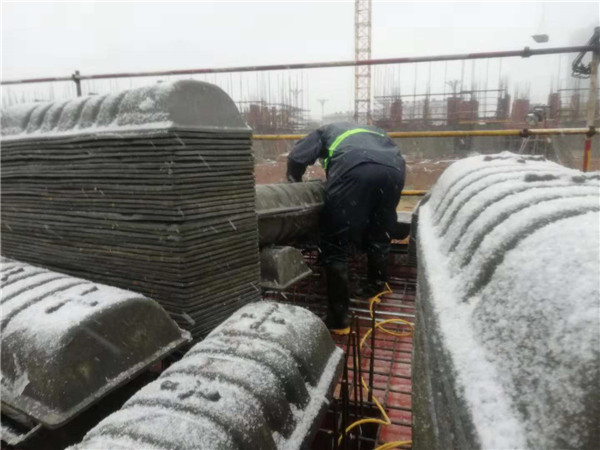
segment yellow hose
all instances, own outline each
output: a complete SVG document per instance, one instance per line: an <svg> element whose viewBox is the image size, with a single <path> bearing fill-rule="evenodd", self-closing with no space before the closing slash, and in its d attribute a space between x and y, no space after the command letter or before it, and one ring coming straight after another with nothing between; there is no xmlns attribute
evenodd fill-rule
<svg viewBox="0 0 600 450"><path fill-rule="evenodd" d="M414 332L414 326L410 322L400 319L389 319L376 323L375 329L379 329L385 333L393 336L400 337L412 336ZM379 424L385 426L391 425L391 421L384 408L374 395L372 397L373 401L382 415L383 419L373 418L365 418L354 422L347 427L344 432L339 438L338 445L342 442L343 437L347 435L354 428L363 424L370 423ZM374 315L373 309L374 305L381 302L380 296L393 293L387 282L385 286L386 289L370 299L369 310L372 319ZM399 446L410 445L413 441L395 441L382 444L374 450L390 450ZM398 332L387 329L383 325L392 323L408 325L412 331L406 332ZM359 345L362 347L373 330L369 329L362 338ZM368 387L364 379L361 374L361 383L364 390L369 393Z"/></svg>

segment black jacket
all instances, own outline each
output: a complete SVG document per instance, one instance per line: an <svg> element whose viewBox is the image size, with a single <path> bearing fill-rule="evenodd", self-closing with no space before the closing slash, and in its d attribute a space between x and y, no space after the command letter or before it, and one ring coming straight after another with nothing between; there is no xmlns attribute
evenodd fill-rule
<svg viewBox="0 0 600 450"><path fill-rule="evenodd" d="M360 126L350 123L340 122L323 126L296 143L288 158L287 177L289 181L301 181L307 166L315 163L318 158L324 159L323 165L327 174L328 184L331 184L357 165L364 163L375 163L398 169L404 176L405 162L398 147L390 137L381 129L370 126Z"/></svg>

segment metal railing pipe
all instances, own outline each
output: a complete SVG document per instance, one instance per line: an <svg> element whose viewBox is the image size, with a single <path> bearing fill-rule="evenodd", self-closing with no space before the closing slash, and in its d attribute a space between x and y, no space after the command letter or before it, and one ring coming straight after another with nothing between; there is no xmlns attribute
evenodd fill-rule
<svg viewBox="0 0 600 450"><path fill-rule="evenodd" d="M493 130L458 130L436 131L392 131L387 134L392 138L412 138L435 137L441 138L446 137L457 137L480 136L484 137L503 136L517 136L521 137L536 136L563 135L590 135L590 128L583 127L581 128L559 128L537 129L515 129ZM252 139L257 140L298 140L306 137L306 134L255 134ZM592 134L596 133L592 129Z"/></svg>
<svg viewBox="0 0 600 450"><path fill-rule="evenodd" d="M372 65L399 64L461 60L515 57L528 57L532 56L571 53L577 53L589 51L593 51L597 48L592 45L584 45L538 49L531 49L527 47L521 50L470 53L443 55L422 56L361 60L352 60L306 63L261 65L214 68L207 68L135 72L125 72L85 75L78 76L78 80L90 80L124 78L205 74L286 70L321 68L350 67ZM72 76L61 77L1 80L0 85L9 85L47 82L74 81Z"/></svg>

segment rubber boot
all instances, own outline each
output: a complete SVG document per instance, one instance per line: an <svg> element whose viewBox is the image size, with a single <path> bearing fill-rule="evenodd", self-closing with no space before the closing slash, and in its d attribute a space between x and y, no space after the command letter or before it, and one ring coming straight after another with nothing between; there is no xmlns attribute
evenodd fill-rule
<svg viewBox="0 0 600 450"><path fill-rule="evenodd" d="M335 334L348 334L350 330L350 322L348 317L349 301L348 276L347 263L342 263L336 262L326 268L328 305L326 323L327 327Z"/></svg>
<svg viewBox="0 0 600 450"><path fill-rule="evenodd" d="M387 279L387 254L384 252L369 252L367 260L367 279L365 284L363 284L356 294L360 298L372 298L384 290Z"/></svg>

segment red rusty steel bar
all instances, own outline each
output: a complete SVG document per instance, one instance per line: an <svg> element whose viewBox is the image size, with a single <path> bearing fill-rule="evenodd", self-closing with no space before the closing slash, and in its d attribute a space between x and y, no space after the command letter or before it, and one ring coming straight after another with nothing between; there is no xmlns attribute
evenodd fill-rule
<svg viewBox="0 0 600 450"><path fill-rule="evenodd" d="M360 324L358 315L355 314L354 316L356 332L356 345L355 349L357 352L356 364L358 365L358 375L357 382L359 385L359 393L360 415L362 417L364 417L364 407L363 388L361 383L362 379L362 374L361 376L362 368L362 362L360 340Z"/></svg>
<svg viewBox="0 0 600 450"><path fill-rule="evenodd" d="M31 79L11 80L1 81L0 84L3 85L24 84L31 83L54 82L70 81L74 81L73 76L68 76L64 77L55 77L35 78Z"/></svg>
<svg viewBox="0 0 600 450"><path fill-rule="evenodd" d="M474 59L517 57L525 58L532 56L593 51L597 47L590 45L572 46L541 49L531 49L527 47L521 50L469 53L460 54L425 56L362 60L351 60L327 62L280 64L268 65L191 69L158 71L140 72L128 72L86 75L79 75L77 79L82 80L143 77L154 76L181 75L266 71L323 68L345 67L370 65L400 64ZM7 85L59 81L74 81L73 75L68 77L40 78L0 81L0 85Z"/></svg>
<svg viewBox="0 0 600 450"><path fill-rule="evenodd" d="M443 131L389 132L390 137L395 138L428 137L452 137L475 136L518 136L522 137L535 136L562 135L566 135L589 134L590 129L581 127L583 128L564 128L532 129L516 129L494 130L465 130Z"/></svg>
<svg viewBox="0 0 600 450"><path fill-rule="evenodd" d="M338 399L334 398L332 398L333 415L333 448L334 450L338 450L339 447L338 444L339 435L338 430Z"/></svg>
<svg viewBox="0 0 600 450"><path fill-rule="evenodd" d="M343 383L345 386L344 390L343 405L343 426L341 431L343 438L343 449L348 450L348 436L346 430L349 425L349 407L350 393L351 391L349 386L348 371L348 360L350 351L351 339L351 332L348 335L345 352L345 356L343 374Z"/></svg>
<svg viewBox="0 0 600 450"><path fill-rule="evenodd" d="M357 336L358 331L351 331L352 341L352 348L353 356L352 354L353 370L353 382L354 412L354 421L358 420L363 415L359 415L360 411L360 407L358 397L359 389L362 390L362 386L360 384L360 367L357 367L357 347L358 343ZM357 322L352 319L351 325L352 327L352 322Z"/></svg>
<svg viewBox="0 0 600 450"><path fill-rule="evenodd" d="M376 306L375 304L372 311L371 332L371 349L369 371L369 389L367 401L369 402L373 402L373 395L374 377L375 345L376 321Z"/></svg>

